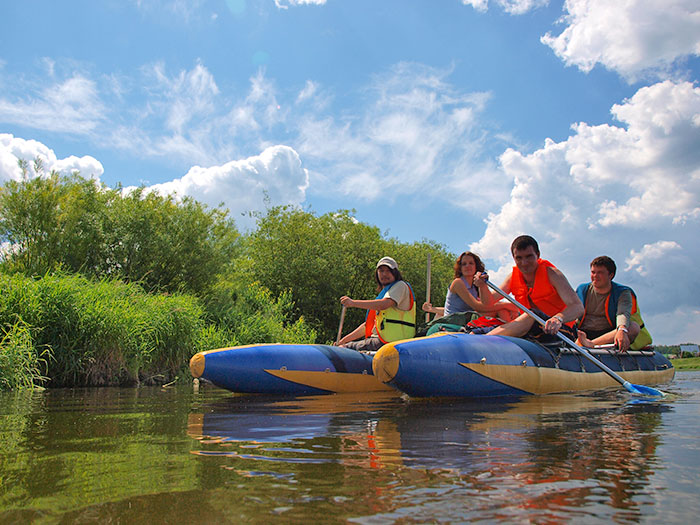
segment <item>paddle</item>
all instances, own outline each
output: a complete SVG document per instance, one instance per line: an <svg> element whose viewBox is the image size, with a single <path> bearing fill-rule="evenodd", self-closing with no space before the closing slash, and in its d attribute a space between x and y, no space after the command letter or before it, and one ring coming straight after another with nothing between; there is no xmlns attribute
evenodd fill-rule
<svg viewBox="0 0 700 525"><path fill-rule="evenodd" d="M578 345L565 335L557 331L556 335L590 361L597 365L600 369L618 382L628 391L633 394L663 397L665 395L662 391L646 386L632 384L624 379L596 358L584 348ZM487 280L487 285L493 290L535 319L540 325L545 326L545 321L518 301Z"/></svg>
<svg viewBox="0 0 700 525"><path fill-rule="evenodd" d="M339 325L336 343L337 346L342 336L342 330L346 311L346 307L344 304L342 307Z"/></svg>
<svg viewBox="0 0 700 525"><path fill-rule="evenodd" d="M431 255L432 254L428 253L427 258L427 268L426 291L426 302L430 304L431 280ZM429 312L426 312L425 317L427 324L429 321Z"/></svg>

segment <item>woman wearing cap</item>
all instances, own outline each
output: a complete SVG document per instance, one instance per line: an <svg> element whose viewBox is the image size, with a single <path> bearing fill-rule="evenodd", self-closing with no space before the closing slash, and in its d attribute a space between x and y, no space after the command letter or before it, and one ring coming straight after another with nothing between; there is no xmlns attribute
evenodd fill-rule
<svg viewBox="0 0 700 525"><path fill-rule="evenodd" d="M375 279L380 290L378 296L371 300L358 300L345 296L341 297L340 301L343 306L365 309L369 312L364 323L338 341L338 345L358 350L373 351L377 350L385 343L402 339L412 338L415 334L415 304L413 292L408 284L403 279L399 271L396 261L390 257L384 257L376 264ZM361 337L365 338L357 342Z"/></svg>

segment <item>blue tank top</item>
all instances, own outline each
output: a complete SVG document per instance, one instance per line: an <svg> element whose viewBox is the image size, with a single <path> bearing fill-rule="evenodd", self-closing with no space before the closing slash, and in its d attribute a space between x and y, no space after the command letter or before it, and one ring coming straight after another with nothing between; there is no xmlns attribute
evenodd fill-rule
<svg viewBox="0 0 700 525"><path fill-rule="evenodd" d="M455 313L468 311L473 309L468 304L464 302L458 294L454 293L448 288L448 289L444 306L444 315L449 315ZM467 289L474 298L478 299L478 288L472 284L468 283L464 277L461 277L461 279L467 287Z"/></svg>

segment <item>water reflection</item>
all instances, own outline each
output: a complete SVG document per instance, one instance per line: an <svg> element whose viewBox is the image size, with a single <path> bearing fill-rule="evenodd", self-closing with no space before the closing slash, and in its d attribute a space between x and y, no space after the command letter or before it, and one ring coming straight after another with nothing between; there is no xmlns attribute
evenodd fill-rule
<svg viewBox="0 0 700 525"><path fill-rule="evenodd" d="M298 472L283 465L304 462L337 465L345 469L340 477L352 477L355 483L374 488L374 508L387 518L399 519L402 507L419 504L405 500L426 487L450 491L450 498L458 498L461 519L465 512L495 519L527 513L530 519L558 519L562 512L589 515L592 507L600 517L635 520L640 517L644 493L657 466L658 427L663 413L672 409L662 402L643 405L626 404L617 391L602 396L560 395L507 400L467 401L404 401L378 396L362 400L349 396L327 396L290 400L229 399L207 406L207 412L190 414L188 433L203 446L192 453L204 456L217 455L236 459L239 463L228 467L243 475L266 475L295 480ZM273 462L277 465L260 472L261 464ZM386 477L378 478L371 470L382 469Z"/></svg>
<svg viewBox="0 0 700 525"><path fill-rule="evenodd" d="M499 400L416 401L382 393L293 398L233 395L217 389L99 389L51 391L28 395L0 394L0 523L33 522L191 522L216 523L321 521L358 523L501 521L558 522L575 520L592 522L686 521L700 510L695 481L700 470L699 430L700 376L682 376L674 383L678 396L636 405L625 392L613 391L591 395L557 395Z"/></svg>

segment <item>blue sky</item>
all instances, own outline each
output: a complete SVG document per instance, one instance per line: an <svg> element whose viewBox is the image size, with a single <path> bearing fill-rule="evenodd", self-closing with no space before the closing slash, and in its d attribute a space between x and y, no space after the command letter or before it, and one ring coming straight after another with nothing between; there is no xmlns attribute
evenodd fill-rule
<svg viewBox="0 0 700 525"><path fill-rule="evenodd" d="M558 264L574 286L588 278L588 262L597 255L610 254L619 266L617 280L635 287L647 323L657 343L700 342L700 280L698 274L700 206L700 9L696 0L634 0L612 3L607 0L374 0L109 0L104 2L36 0L2 3L0 14L0 182L19 177L16 159L41 157L48 169L66 172L77 170L111 185L146 186L228 206L242 230L252 225L243 213L263 209L266 196L274 204L293 204L319 212L355 208L357 217L406 242L423 239L437 240L456 253L470 247L482 255L498 280L510 265L508 246L515 235L528 232L540 241L543 256Z"/></svg>

